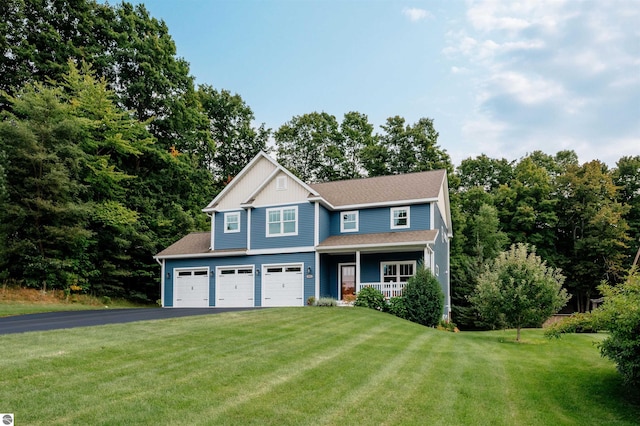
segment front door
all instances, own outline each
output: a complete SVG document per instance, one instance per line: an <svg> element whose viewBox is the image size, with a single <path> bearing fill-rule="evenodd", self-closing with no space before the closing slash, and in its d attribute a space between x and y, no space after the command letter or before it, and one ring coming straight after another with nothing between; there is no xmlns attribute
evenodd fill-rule
<svg viewBox="0 0 640 426"><path fill-rule="evenodd" d="M340 272L341 294L341 300L351 301L355 300L356 286L356 268L355 264L342 264L339 266Z"/></svg>

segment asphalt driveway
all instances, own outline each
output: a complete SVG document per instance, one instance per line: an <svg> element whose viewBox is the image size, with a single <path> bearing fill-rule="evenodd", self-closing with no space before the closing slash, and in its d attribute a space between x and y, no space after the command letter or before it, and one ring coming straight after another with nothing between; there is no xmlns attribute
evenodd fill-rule
<svg viewBox="0 0 640 426"><path fill-rule="evenodd" d="M36 331L42 331L122 323L173 318L200 315L207 315L228 312L248 310L258 308L141 308L137 309L113 309L78 311L41 313L4 317L0 318L0 335Z"/></svg>

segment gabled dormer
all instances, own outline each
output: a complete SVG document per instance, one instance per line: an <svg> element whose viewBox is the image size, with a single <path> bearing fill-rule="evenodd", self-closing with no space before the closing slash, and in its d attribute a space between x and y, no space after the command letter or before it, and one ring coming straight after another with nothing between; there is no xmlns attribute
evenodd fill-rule
<svg viewBox="0 0 640 426"><path fill-rule="evenodd" d="M262 151L221 191L203 211L211 215L211 250L241 249L248 251L257 249L262 250L272 247L295 246L300 244L313 245L313 229L308 229L309 216L313 214L313 207L308 200L318 196L316 192ZM277 237L301 237L308 234L303 243L284 239L274 242Z"/></svg>

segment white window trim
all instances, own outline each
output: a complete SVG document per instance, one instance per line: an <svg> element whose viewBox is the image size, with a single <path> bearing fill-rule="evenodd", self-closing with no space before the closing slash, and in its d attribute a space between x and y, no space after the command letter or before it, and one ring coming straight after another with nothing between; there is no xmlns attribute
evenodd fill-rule
<svg viewBox="0 0 640 426"><path fill-rule="evenodd" d="M396 276L399 276L399 266L402 265L412 265L413 267L413 274L412 276L416 274L417 270L417 262L415 261L388 261L386 262L381 262L380 265L380 282L383 283L384 281L384 267L387 265L397 265L398 267L398 275Z"/></svg>
<svg viewBox="0 0 640 426"><path fill-rule="evenodd" d="M266 209L265 219L266 227L266 238L275 237L298 236L298 227L299 219L298 210L298 206L290 206L284 207L270 208ZM283 231L283 219L285 210L294 210L295 214L295 228L294 232L286 233L282 232ZM280 225L280 233L274 234L270 234L269 222L269 218L270 212L274 211L280 211Z"/></svg>
<svg viewBox="0 0 640 426"><path fill-rule="evenodd" d="M390 228L393 229L405 229L410 228L410 208L409 206L405 206L403 207L392 207L390 210ZM406 225L398 226L394 225L394 219L395 213L396 211L400 211L402 210L406 210L407 214L407 223Z"/></svg>
<svg viewBox="0 0 640 426"><path fill-rule="evenodd" d="M241 228L241 216L240 212L236 211L237 212L232 212L224 213L224 233L236 233L240 232ZM237 219L238 227L238 228L234 230L229 230L228 227L228 221L230 216L237 216L238 220Z"/></svg>
<svg viewBox="0 0 640 426"><path fill-rule="evenodd" d="M358 232L359 230L359 211L355 210L353 211L344 211L340 213L340 232L343 233L354 232ZM345 229L344 226L344 215L348 215L346 214L355 214L355 228L353 229Z"/></svg>

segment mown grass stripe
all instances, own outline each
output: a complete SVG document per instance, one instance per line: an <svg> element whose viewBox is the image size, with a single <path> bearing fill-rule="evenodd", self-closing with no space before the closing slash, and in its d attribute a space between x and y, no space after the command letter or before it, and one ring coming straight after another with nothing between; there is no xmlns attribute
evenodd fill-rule
<svg viewBox="0 0 640 426"><path fill-rule="evenodd" d="M600 357L592 342L601 335L567 336L559 341L546 341L539 331L525 330L523 344L513 344L511 332L443 333L370 310L303 308L299 309L274 309L90 328L3 336L0 363L0 408L15 413L21 424L123 425L128 424L278 424L386 424L390 425L419 424L596 424L635 425L640 417L640 403L632 402L633 393L624 390L612 363Z"/></svg>

